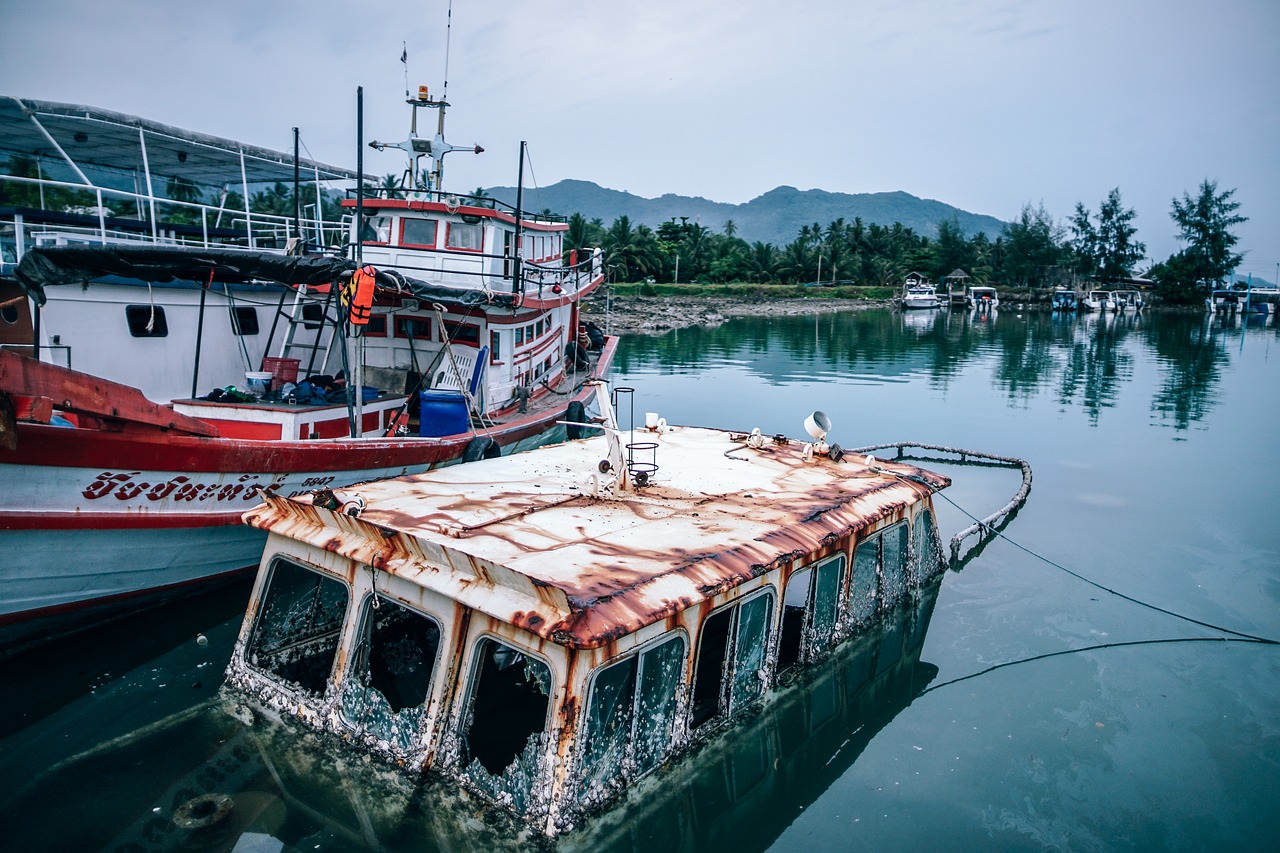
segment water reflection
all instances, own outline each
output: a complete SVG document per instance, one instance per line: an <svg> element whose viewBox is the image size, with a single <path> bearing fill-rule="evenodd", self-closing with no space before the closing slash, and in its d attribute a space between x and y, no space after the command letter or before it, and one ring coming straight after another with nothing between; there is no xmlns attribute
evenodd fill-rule
<svg viewBox="0 0 1280 853"><path fill-rule="evenodd" d="M991 382L1012 405L1023 406L1043 397L1063 407L1080 407L1093 427L1116 403L1124 387L1134 382L1138 364L1150 351L1157 361L1160 378L1150 403L1154 423L1184 431L1208 415L1215 401L1215 389L1232 355L1220 340L1224 335L1240 342L1243 335L1269 332L1266 316L1239 321L1198 315L1098 312L1080 315L1004 308L986 313L934 311L900 313L879 309L797 318L745 318L712 328L686 328L658 337L631 337L620 350L616 363L619 374L631 375L646 368L674 374L721 366L742 370L775 386L803 379L851 384L900 382L916 375L928 376L930 386L944 392L976 361L987 364Z"/></svg>
<svg viewBox="0 0 1280 853"><path fill-rule="evenodd" d="M486 851L540 844L501 813L434 777L412 777L339 743L332 736L247 715L247 709L221 699L199 701L38 769L30 768L1 811L13 849L44 849L52 836L62 848L126 851L197 850L361 850ZM936 578L865 634L846 643L828 660L806 671L754 715L641 781L616 805L559 842L557 849L600 851L762 849L786 828L792 816L821 795L854 761L870 741L931 682L938 668L919 660L941 580ZM79 721L120 716L134 698L113 690L80 698L68 711ZM171 669L176 677L192 666L193 649L185 646L148 664L144 670ZM234 631L212 630L214 658L227 657ZM78 819L69 823L61 818L71 811Z"/></svg>

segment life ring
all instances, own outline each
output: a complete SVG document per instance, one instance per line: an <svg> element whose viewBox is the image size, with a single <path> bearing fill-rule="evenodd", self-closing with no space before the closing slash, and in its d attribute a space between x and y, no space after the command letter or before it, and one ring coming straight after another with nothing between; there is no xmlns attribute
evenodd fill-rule
<svg viewBox="0 0 1280 853"><path fill-rule="evenodd" d="M575 400L568 404L565 418L567 422L566 427L567 439L572 440L582 439L584 433L584 427L577 424L587 424L586 406L580 401Z"/></svg>
<svg viewBox="0 0 1280 853"><path fill-rule="evenodd" d="M475 436L467 446L462 457L462 462L472 462L484 459L493 459L501 456L501 449L497 442L487 436Z"/></svg>

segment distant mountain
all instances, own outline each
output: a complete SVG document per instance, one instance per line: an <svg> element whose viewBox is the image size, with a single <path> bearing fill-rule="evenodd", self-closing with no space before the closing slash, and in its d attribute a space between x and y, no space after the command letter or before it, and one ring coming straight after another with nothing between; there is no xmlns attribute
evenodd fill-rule
<svg viewBox="0 0 1280 853"><path fill-rule="evenodd" d="M891 225L897 221L928 237L936 236L938 223L954 216L967 238L984 231L992 240L1001 233L1004 223L994 217L971 213L938 201L919 198L905 192L847 194L780 186L744 204L731 204L672 194L653 199L601 187L589 181L564 180L550 186L525 191L523 203L528 210L548 209L563 214L581 213L587 220L599 218L607 226L620 216L627 215L634 224L644 224L656 229L662 222L683 216L719 234L728 220L735 222L738 235L749 242L762 241L782 247L796 238L801 227L816 222L823 226L840 217L850 224L858 216L867 224ZM486 190L491 196L510 204L515 204L515 187L493 187Z"/></svg>

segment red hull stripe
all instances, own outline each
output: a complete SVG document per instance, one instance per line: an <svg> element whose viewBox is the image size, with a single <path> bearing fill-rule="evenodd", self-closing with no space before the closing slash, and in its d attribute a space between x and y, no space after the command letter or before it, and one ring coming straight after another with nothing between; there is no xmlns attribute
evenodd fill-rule
<svg viewBox="0 0 1280 853"><path fill-rule="evenodd" d="M184 528L198 528L242 524L242 512L204 513L165 513L159 512L101 513L53 512L32 513L0 512L0 530L134 530ZM246 511L252 506L246 505Z"/></svg>

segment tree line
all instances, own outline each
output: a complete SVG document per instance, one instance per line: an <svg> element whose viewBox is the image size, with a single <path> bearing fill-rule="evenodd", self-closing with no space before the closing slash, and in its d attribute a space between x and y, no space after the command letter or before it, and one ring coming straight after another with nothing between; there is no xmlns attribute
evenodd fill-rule
<svg viewBox="0 0 1280 853"><path fill-rule="evenodd" d="M1030 288L1070 286L1085 279L1111 284L1132 278L1147 249L1136 237L1135 212L1124 206L1117 187L1101 202L1096 216L1080 202L1065 224L1058 224L1043 206L1024 205L1019 215L993 239L981 232L967 237L955 218L940 222L936 236L925 236L902 224L884 225L838 219L824 226L816 222L801 227L796 238L783 247L741 239L731 219L719 234L685 217L670 219L654 229L621 216L606 227L601 219L570 216L565 249L603 248L607 273L613 281L679 283L842 284L899 287L908 272L919 272L938 282L959 269L975 283ZM1144 272L1168 301L1194 301L1227 278L1242 260L1232 228L1246 221L1233 197L1235 190L1219 190L1216 181L1204 180L1195 194L1173 199L1170 215L1186 247Z"/></svg>

